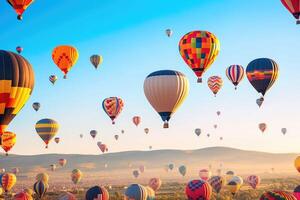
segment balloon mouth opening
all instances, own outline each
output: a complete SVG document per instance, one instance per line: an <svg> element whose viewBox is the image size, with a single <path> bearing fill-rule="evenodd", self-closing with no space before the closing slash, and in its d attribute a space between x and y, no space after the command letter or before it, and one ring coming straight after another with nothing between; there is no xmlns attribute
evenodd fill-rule
<svg viewBox="0 0 300 200"><path fill-rule="evenodd" d="M164 123L163 128L169 128L169 125L167 121L165 122Z"/></svg>
<svg viewBox="0 0 300 200"><path fill-rule="evenodd" d="M197 80L197 83L202 83L202 78L200 76Z"/></svg>
<svg viewBox="0 0 300 200"><path fill-rule="evenodd" d="M22 15L18 15L17 18L18 20L22 20L23 19Z"/></svg>

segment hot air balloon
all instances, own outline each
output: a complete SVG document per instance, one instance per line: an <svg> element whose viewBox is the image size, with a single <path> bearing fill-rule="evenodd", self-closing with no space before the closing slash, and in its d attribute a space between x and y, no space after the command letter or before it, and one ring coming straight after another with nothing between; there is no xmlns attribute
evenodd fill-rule
<svg viewBox="0 0 300 200"><path fill-rule="evenodd" d="M6 171L5 168L1 168L0 170L0 174L6 173L4 172Z"/></svg>
<svg viewBox="0 0 300 200"><path fill-rule="evenodd" d="M90 62L92 63L95 68L96 69L97 69L99 65L103 62L103 57L100 55L92 55L90 58Z"/></svg>
<svg viewBox="0 0 300 200"><path fill-rule="evenodd" d="M121 133L124 134L125 132L125 130L121 130Z"/></svg>
<svg viewBox="0 0 300 200"><path fill-rule="evenodd" d="M282 128L281 131L283 134L284 136L287 132L287 128Z"/></svg>
<svg viewBox="0 0 300 200"><path fill-rule="evenodd" d="M58 130L59 126L57 122L55 120L51 119L49 119L45 118L38 121L35 126L36 131L41 138L44 142L46 144L46 148L48 148L48 145L51 140L56 134Z"/></svg>
<svg viewBox="0 0 300 200"><path fill-rule="evenodd" d="M141 117L137 116L134 116L132 119L133 123L137 126L139 125L141 121Z"/></svg>
<svg viewBox="0 0 300 200"><path fill-rule="evenodd" d="M103 153L107 152L108 150L107 145L105 144L100 143L102 142L98 142L97 144L99 148L102 152Z"/></svg>
<svg viewBox="0 0 300 200"><path fill-rule="evenodd" d="M300 1L298 0L281 0L282 3L286 8L294 17L296 20L296 24L300 24Z"/></svg>
<svg viewBox="0 0 300 200"><path fill-rule="evenodd" d="M83 134L80 134L80 138L83 138Z"/></svg>
<svg viewBox="0 0 300 200"><path fill-rule="evenodd" d="M71 174L71 179L74 184L78 184L80 181L82 177L82 172L78 169L74 169Z"/></svg>
<svg viewBox="0 0 300 200"><path fill-rule="evenodd" d="M202 76L215 60L218 54L220 49L220 45L219 41L214 34L207 31L193 31L188 33L182 37L179 43L179 51L183 59L186 63L194 72L198 78L198 82L202 82Z"/></svg>
<svg viewBox="0 0 300 200"><path fill-rule="evenodd" d="M251 175L247 177L247 180L246 180L249 185L254 189L256 189L256 188L260 183L261 180L259 176L255 175Z"/></svg>
<svg viewBox="0 0 300 200"><path fill-rule="evenodd" d="M61 164L59 165L63 167L67 164L67 160L62 158L58 160L58 163Z"/></svg>
<svg viewBox="0 0 300 200"><path fill-rule="evenodd" d="M118 97L110 97L103 100L102 106L106 114L111 118L112 122L112 124L116 124L115 123L114 119L115 120L121 112L123 108L124 104L122 99Z"/></svg>
<svg viewBox="0 0 300 200"><path fill-rule="evenodd" d="M199 176L201 180L206 181L208 181L210 178L212 174L210 170L206 169L201 169L199 172Z"/></svg>
<svg viewBox="0 0 300 200"><path fill-rule="evenodd" d="M212 193L212 189L209 183L206 182L202 180L193 180L189 182L186 187L185 192L186 195L189 200L200 200L198 199L205 200L210 200L211 198Z"/></svg>
<svg viewBox="0 0 300 200"><path fill-rule="evenodd" d="M144 165L140 165L139 167L139 171L142 173L144 173L146 167Z"/></svg>
<svg viewBox="0 0 300 200"><path fill-rule="evenodd" d="M292 193L284 191L268 191L264 193L263 193L261 197L260 196L260 200L297 200Z"/></svg>
<svg viewBox="0 0 300 200"><path fill-rule="evenodd" d="M56 169L56 165L55 164L51 164L50 166L50 170L53 171L57 170Z"/></svg>
<svg viewBox="0 0 300 200"><path fill-rule="evenodd" d="M240 65L233 65L229 66L226 70L226 75L228 79L232 82L235 87L236 90L237 88L237 87L241 80L243 79L244 75L244 68Z"/></svg>
<svg viewBox="0 0 300 200"><path fill-rule="evenodd" d="M34 184L33 188L35 192L39 199L43 199L43 198L45 195L49 187L48 183L46 183L42 181L38 181Z"/></svg>
<svg viewBox="0 0 300 200"><path fill-rule="evenodd" d="M135 178L139 178L138 177L140 174L139 170L134 170L132 173Z"/></svg>
<svg viewBox="0 0 300 200"><path fill-rule="evenodd" d="M144 131L147 135L149 132L149 128L145 128Z"/></svg>
<svg viewBox="0 0 300 200"><path fill-rule="evenodd" d="M209 77L209 78L207 82L208 86L215 96L222 87L223 85L223 81L221 77L217 76L213 76Z"/></svg>
<svg viewBox="0 0 300 200"><path fill-rule="evenodd" d="M219 176L214 176L210 178L208 182L209 182L209 183L215 191L217 193L219 193L224 185L225 185L226 182L223 177Z"/></svg>
<svg viewBox="0 0 300 200"><path fill-rule="evenodd" d="M13 187L15 184L17 180L16 176L14 175L16 174L10 173L6 173L4 174L3 174L1 178L1 182L2 188L3 188L5 192L9 192Z"/></svg>
<svg viewBox="0 0 300 200"><path fill-rule="evenodd" d="M20 172L19 168L15 167L11 169L11 172L16 175Z"/></svg>
<svg viewBox="0 0 300 200"><path fill-rule="evenodd" d="M144 82L144 91L145 95L149 102L152 106L159 114L164 122L164 128L168 128L168 123L173 113L177 112L176 111L186 98L188 94L189 88L189 84L188 80L183 73L177 71L169 70L163 70L157 71L152 73L147 76Z"/></svg>
<svg viewBox="0 0 300 200"><path fill-rule="evenodd" d="M23 50L24 49L20 46L18 46L17 45L16 50L20 55L21 53Z"/></svg>
<svg viewBox="0 0 300 200"><path fill-rule="evenodd" d="M65 192L59 196L58 199L59 200L77 200L76 196L69 192Z"/></svg>
<svg viewBox="0 0 300 200"><path fill-rule="evenodd" d="M183 165L179 167L178 170L181 175L184 176L186 175L187 170L186 166Z"/></svg>
<svg viewBox="0 0 300 200"><path fill-rule="evenodd" d="M168 166L171 171L174 169L175 165L172 163L171 162Z"/></svg>
<svg viewBox="0 0 300 200"><path fill-rule="evenodd" d="M86 193L85 198L87 200L96 200L94 199L101 200L109 200L109 194L107 190L103 187L98 186L94 186L94 187L89 188Z"/></svg>
<svg viewBox="0 0 300 200"><path fill-rule="evenodd" d="M91 129L90 134L92 137L93 138L95 138L97 134L97 131L96 130L92 130Z"/></svg>
<svg viewBox="0 0 300 200"><path fill-rule="evenodd" d="M23 189L24 191L25 192L28 194L32 196L34 192L31 188L27 188Z"/></svg>
<svg viewBox="0 0 300 200"><path fill-rule="evenodd" d="M36 111L38 111L40 107L40 103L36 102L35 101L32 105L33 109Z"/></svg>
<svg viewBox="0 0 300 200"><path fill-rule="evenodd" d="M36 180L37 182L41 181L45 183L48 183L49 179L49 177L47 173L40 173L36 175Z"/></svg>
<svg viewBox="0 0 300 200"><path fill-rule="evenodd" d="M216 112L219 117L221 114L221 113L222 112L218 111Z"/></svg>
<svg viewBox="0 0 300 200"><path fill-rule="evenodd" d="M64 75L65 80L67 76L67 74L70 70L76 63L78 59L79 55L79 54L76 48L72 46L66 45L62 45L54 48L54 49L52 52L52 57L53 61L57 66L63 73Z"/></svg>
<svg viewBox="0 0 300 200"><path fill-rule="evenodd" d="M171 29L166 29L166 31L165 31L167 36L170 37L172 36L173 32Z"/></svg>
<svg viewBox="0 0 300 200"><path fill-rule="evenodd" d="M0 62L0 88L1 104L2 106L0 110L0 136L4 133L8 125L23 107L27 101L31 94L34 86L34 73L30 63L23 57L17 54L8 51L0 50L0 60L3 62Z"/></svg>
<svg viewBox="0 0 300 200"><path fill-rule="evenodd" d="M58 78L56 75L50 75L49 77L49 81L54 85Z"/></svg>
<svg viewBox="0 0 300 200"><path fill-rule="evenodd" d="M260 97L262 98L258 98L256 101L256 103L260 108L264 100L264 98Z"/></svg>
<svg viewBox="0 0 300 200"><path fill-rule="evenodd" d="M17 0L7 0L7 1L13 8L18 15L17 19L20 20L22 20L22 15L25 10L30 6L30 4L34 2L34 0L21 0L23 1Z"/></svg>
<svg viewBox="0 0 300 200"><path fill-rule="evenodd" d="M162 184L162 182L160 178L151 178L149 181L148 186L149 184L149 188L150 186L155 192L159 190Z"/></svg>
<svg viewBox="0 0 300 200"><path fill-rule="evenodd" d="M147 191L145 187L141 185L137 184L132 184L126 189L125 193L125 197L124 200L146 200L147 198Z"/></svg>
<svg viewBox="0 0 300 200"><path fill-rule="evenodd" d="M234 181L230 181L227 185L228 188L230 192L233 196L238 192L241 186L240 184Z"/></svg>
<svg viewBox="0 0 300 200"><path fill-rule="evenodd" d="M210 134L207 134L207 137L210 137Z"/></svg>
<svg viewBox="0 0 300 200"><path fill-rule="evenodd" d="M201 132L201 129L200 128L196 128L198 129L194 129L196 130L194 131L197 136L200 136Z"/></svg>
<svg viewBox="0 0 300 200"><path fill-rule="evenodd" d="M279 72L277 63L273 60L268 58L259 58L250 62L247 67L246 71L247 77L252 86L256 89L257 92L262 94L261 101L262 99L263 102L265 93L270 89L278 77Z"/></svg>
<svg viewBox="0 0 300 200"><path fill-rule="evenodd" d="M300 200L300 185L298 185L294 190L293 195L295 196L297 200Z"/></svg>
<svg viewBox="0 0 300 200"><path fill-rule="evenodd" d="M230 170L226 172L226 178L227 180L231 180L234 175L235 175L234 171L233 171Z"/></svg>
<svg viewBox="0 0 300 200"><path fill-rule="evenodd" d="M8 156L8 152L12 149L16 142L16 134L7 131L3 133L1 137L2 139L2 145L1 145L3 149L6 153L6 156Z"/></svg>
<svg viewBox="0 0 300 200"><path fill-rule="evenodd" d="M300 173L300 156L299 156L295 159L294 164L294 165L298 172Z"/></svg>
<svg viewBox="0 0 300 200"><path fill-rule="evenodd" d="M118 140L119 139L119 135L114 135L115 140Z"/></svg>
<svg viewBox="0 0 300 200"><path fill-rule="evenodd" d="M58 143L60 142L60 138L59 137L55 137L54 139L55 143L59 144Z"/></svg>
<svg viewBox="0 0 300 200"><path fill-rule="evenodd" d="M147 192L147 196L146 200L155 200L155 192L151 187L147 186L145 186L145 188Z"/></svg>
<svg viewBox="0 0 300 200"><path fill-rule="evenodd" d="M217 125L217 124L214 124L213 126L216 130L218 126Z"/></svg>
<svg viewBox="0 0 300 200"><path fill-rule="evenodd" d="M260 128L261 132L264 132L266 130L267 126L267 124L265 123L260 123L259 126L259 130Z"/></svg>
<svg viewBox="0 0 300 200"><path fill-rule="evenodd" d="M13 197L13 200L33 200L32 196L29 194L23 191L18 193Z"/></svg>
<svg viewBox="0 0 300 200"><path fill-rule="evenodd" d="M233 181L239 184L239 185L243 185L243 181L244 182L242 177L238 176L233 176L230 181Z"/></svg>

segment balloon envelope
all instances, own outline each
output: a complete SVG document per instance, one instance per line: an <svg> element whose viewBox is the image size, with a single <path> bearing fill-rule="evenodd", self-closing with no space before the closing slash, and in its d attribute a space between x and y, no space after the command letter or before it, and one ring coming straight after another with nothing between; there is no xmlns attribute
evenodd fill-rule
<svg viewBox="0 0 300 200"><path fill-rule="evenodd" d="M200 200L198 199L205 200L210 200L211 198L212 193L212 189L210 185L206 182L202 180L191 180L187 185L185 191L186 195L189 200Z"/></svg>

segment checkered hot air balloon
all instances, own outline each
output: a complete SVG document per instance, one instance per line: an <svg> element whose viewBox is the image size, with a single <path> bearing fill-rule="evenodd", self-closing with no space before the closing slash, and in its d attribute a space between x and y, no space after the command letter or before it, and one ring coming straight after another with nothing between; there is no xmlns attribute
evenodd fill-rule
<svg viewBox="0 0 300 200"><path fill-rule="evenodd" d="M185 62L194 72L198 78L198 82L202 82L202 76L205 72L212 64L215 60L220 50L220 44L218 38L214 34L207 31L193 31L188 33L182 37L179 43L179 51L182 57Z"/></svg>
<svg viewBox="0 0 300 200"><path fill-rule="evenodd" d="M222 87L223 85L223 81L221 77L217 76L213 76L209 77L209 78L207 82L208 86L215 96L216 96L216 95Z"/></svg>
<svg viewBox="0 0 300 200"><path fill-rule="evenodd" d="M105 187L95 186L90 188L89 188L86 193L85 198L87 200L109 200L109 194Z"/></svg>
<svg viewBox="0 0 300 200"><path fill-rule="evenodd" d="M246 181L253 189L257 189L256 188L260 183L261 180L259 176L255 175L251 175L247 177Z"/></svg>
<svg viewBox="0 0 300 200"><path fill-rule="evenodd" d="M228 79L232 82L235 87L236 90L237 88L237 87L241 80L243 79L244 75L244 68L240 65L233 65L229 66L226 70L226 75Z"/></svg>
<svg viewBox="0 0 300 200"><path fill-rule="evenodd" d="M209 183L215 191L217 193L219 193L224 185L225 185L226 182L224 178L220 176L215 176L211 177L208 181Z"/></svg>
<svg viewBox="0 0 300 200"><path fill-rule="evenodd" d="M205 200L210 200L212 193L212 189L210 185L206 182L202 180L193 180L189 182L186 187L185 192L188 199L189 200L200 200L198 199Z"/></svg>
<svg viewBox="0 0 300 200"><path fill-rule="evenodd" d="M124 103L122 99L118 97L110 97L103 100L102 105L103 109L108 116L109 116L112 121L112 124L115 124L115 120L121 112L124 106Z"/></svg>

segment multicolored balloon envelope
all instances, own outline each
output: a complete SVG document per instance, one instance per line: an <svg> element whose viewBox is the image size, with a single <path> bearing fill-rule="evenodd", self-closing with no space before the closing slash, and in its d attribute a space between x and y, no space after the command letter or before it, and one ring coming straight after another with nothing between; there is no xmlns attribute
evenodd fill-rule
<svg viewBox="0 0 300 200"><path fill-rule="evenodd" d="M247 182L253 189L257 189L255 188L260 184L261 180L259 176L255 175L251 175L247 177Z"/></svg>
<svg viewBox="0 0 300 200"><path fill-rule="evenodd" d="M67 164L67 160L62 158L58 160L58 163L61 164L59 165L63 167Z"/></svg>
<svg viewBox="0 0 300 200"><path fill-rule="evenodd" d="M46 173L40 173L36 175L36 181L38 182L39 181L43 181L44 183L48 183L49 179L49 175Z"/></svg>
<svg viewBox="0 0 300 200"><path fill-rule="evenodd" d="M216 96L216 95L222 87L223 85L223 81L221 77L217 76L213 76L209 77L209 78L207 82L208 86L215 96Z"/></svg>
<svg viewBox="0 0 300 200"><path fill-rule="evenodd" d="M281 0L282 3L286 8L294 17L297 21L295 22L298 24L300 24L300 1L298 0Z"/></svg>
<svg viewBox="0 0 300 200"><path fill-rule="evenodd" d="M121 112L124 106L124 103L122 99L118 97L110 97L103 100L102 105L103 109L108 116L109 116L112 121L112 124L115 124L115 120Z"/></svg>
<svg viewBox="0 0 300 200"><path fill-rule="evenodd" d="M150 187L155 191L159 190L162 184L162 182L160 178L151 178L149 181L148 186L149 184L149 188Z"/></svg>
<svg viewBox="0 0 300 200"><path fill-rule="evenodd" d="M10 191L16 183L17 179L15 174L11 173L6 173L2 175L1 179L1 183L2 187L6 193L7 192Z"/></svg>
<svg viewBox="0 0 300 200"><path fill-rule="evenodd" d="M210 178L212 174L210 170L206 169L203 169L199 170L199 175L200 179L204 181L208 181Z"/></svg>
<svg viewBox="0 0 300 200"><path fill-rule="evenodd" d="M79 169L74 169L71 174L71 179L74 184L78 184L82 178L83 174L82 173Z"/></svg>
<svg viewBox="0 0 300 200"><path fill-rule="evenodd" d="M59 196L58 199L59 200L77 200L76 196L73 194L69 192L65 192Z"/></svg>
<svg viewBox="0 0 300 200"><path fill-rule="evenodd" d="M7 131L3 133L1 137L2 139L2 145L1 145L3 149L6 153L7 156L8 154L8 152L12 149L16 142L16 134Z"/></svg>
<svg viewBox="0 0 300 200"><path fill-rule="evenodd" d="M206 182L202 180L191 180L187 185L185 191L186 195L189 200L200 200L198 199L205 200L210 200L211 198L212 193L212 189L209 183Z"/></svg>
<svg viewBox="0 0 300 200"><path fill-rule="evenodd" d="M7 1L13 8L18 15L18 20L22 20L22 15L25 10L30 6L30 4L34 2L34 0L7 0Z"/></svg>
<svg viewBox="0 0 300 200"><path fill-rule="evenodd" d="M35 126L36 131L41 138L44 142L46 144L46 148L48 148L48 145L49 143L56 134L57 134L59 127L58 123L55 120L46 118L38 121Z"/></svg>
<svg viewBox="0 0 300 200"><path fill-rule="evenodd" d="M96 200L94 199L101 200L109 200L109 194L107 190L103 187L98 186L94 186L94 187L89 188L86 193L85 198L87 200Z"/></svg>
<svg viewBox="0 0 300 200"><path fill-rule="evenodd" d="M198 82L202 82L202 76L215 60L220 50L220 44L218 38L214 34L207 31L193 31L188 33L182 37L179 43L179 51L183 59L186 63L194 72L198 78Z"/></svg>
<svg viewBox="0 0 300 200"><path fill-rule="evenodd" d="M210 178L208 182L209 182L209 183L215 191L217 193L219 193L224 185L225 185L226 182L224 178L220 176L214 176Z"/></svg>
<svg viewBox="0 0 300 200"><path fill-rule="evenodd" d="M261 197L260 196L260 200L297 200L295 196L292 193L284 191L268 191L264 193L263 193Z"/></svg>
<svg viewBox="0 0 300 200"><path fill-rule="evenodd" d="M164 123L164 128L168 128L168 123L173 113L175 113L187 96L189 91L189 84L188 80L184 74L180 72L172 70L163 70L157 71L152 73L147 76L144 82L144 91L145 95L149 102L152 106L159 114Z"/></svg>
<svg viewBox="0 0 300 200"><path fill-rule="evenodd" d="M237 87L240 82L243 78L245 73L244 72L244 68L240 65L233 65L229 66L226 70L226 75L228 79L232 82L235 87L236 90L237 88Z"/></svg>
<svg viewBox="0 0 300 200"><path fill-rule="evenodd" d="M90 62L92 63L95 68L96 69L97 69L99 65L103 62L103 57L100 55L92 55L90 58Z"/></svg>
<svg viewBox="0 0 300 200"><path fill-rule="evenodd" d="M125 196L124 200L146 200L147 198L147 189L143 186L139 184L133 184L131 185L127 188L125 192Z"/></svg>
<svg viewBox="0 0 300 200"><path fill-rule="evenodd" d="M50 75L49 77L49 81L54 85L58 78L56 75Z"/></svg>
<svg viewBox="0 0 300 200"><path fill-rule="evenodd" d="M49 186L48 183L46 183L42 181L38 181L34 184L33 188L35 192L39 199L43 199L43 198L48 190Z"/></svg>
<svg viewBox="0 0 300 200"><path fill-rule="evenodd" d="M13 197L13 200L33 200L33 197L29 194L26 192L23 191L18 193Z"/></svg>

